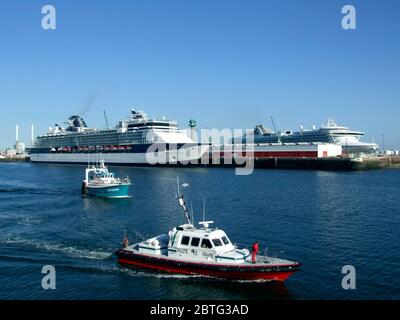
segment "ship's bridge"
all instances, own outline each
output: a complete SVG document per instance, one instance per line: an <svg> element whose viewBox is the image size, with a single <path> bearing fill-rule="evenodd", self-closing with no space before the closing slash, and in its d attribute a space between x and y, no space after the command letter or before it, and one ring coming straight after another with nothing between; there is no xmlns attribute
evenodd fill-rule
<svg viewBox="0 0 400 320"><path fill-rule="evenodd" d="M132 108L131 111L131 119L134 120L147 120L147 114L142 111L136 111L136 110Z"/></svg>
<svg viewBox="0 0 400 320"><path fill-rule="evenodd" d="M128 120L120 121L119 123L119 127L126 126L130 130L139 130L143 131L151 129L160 129L168 131L177 131L177 122L168 120L163 117L160 119L154 119L156 118L149 119L146 113L132 109L130 117Z"/></svg>

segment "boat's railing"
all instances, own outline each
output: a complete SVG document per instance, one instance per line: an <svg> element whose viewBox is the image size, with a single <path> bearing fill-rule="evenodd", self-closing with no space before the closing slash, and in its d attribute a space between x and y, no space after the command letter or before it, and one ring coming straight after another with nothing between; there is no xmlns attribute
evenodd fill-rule
<svg viewBox="0 0 400 320"><path fill-rule="evenodd" d="M102 181L95 181L91 180L93 181L89 181L89 185L102 186L106 186L110 184L114 184L118 182L114 181L106 181L108 182Z"/></svg>
<svg viewBox="0 0 400 320"><path fill-rule="evenodd" d="M129 238L135 242L138 241L143 242L141 241L145 241L151 238L152 237L154 237L154 234L153 236L149 234L145 233L146 234L139 233L138 231L134 230L130 230L130 236L127 237Z"/></svg>
<svg viewBox="0 0 400 320"><path fill-rule="evenodd" d="M259 257L274 258L278 258L278 256L283 254L285 251L280 250L275 248L270 247L266 247L259 251L260 252L256 255ZM251 256L252 249L252 245L248 244L240 243L235 243L234 245L236 249L245 249L249 250Z"/></svg>
<svg viewBox="0 0 400 320"><path fill-rule="evenodd" d="M128 176L127 178L121 178L123 179L117 178L106 178L111 180L106 181L99 179L92 179L88 182L92 185L102 186L105 185L112 183L131 183L131 181Z"/></svg>
<svg viewBox="0 0 400 320"><path fill-rule="evenodd" d="M131 179L128 177L124 178L117 178L117 181L123 183L131 183Z"/></svg>

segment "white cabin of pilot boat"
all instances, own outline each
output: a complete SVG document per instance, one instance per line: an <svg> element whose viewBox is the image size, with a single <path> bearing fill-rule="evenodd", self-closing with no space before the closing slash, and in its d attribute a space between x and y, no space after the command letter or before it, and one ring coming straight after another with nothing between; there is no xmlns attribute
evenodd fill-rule
<svg viewBox="0 0 400 320"><path fill-rule="evenodd" d="M183 260L196 260L206 262L244 263L249 256L249 251L245 249L238 250L231 242L224 231L219 229L210 229L209 225L212 221L200 222L203 227L199 229L195 228L192 224L185 224L174 228L167 234L152 238L140 243L138 247L140 253L144 253L154 255L167 256L172 259Z"/></svg>

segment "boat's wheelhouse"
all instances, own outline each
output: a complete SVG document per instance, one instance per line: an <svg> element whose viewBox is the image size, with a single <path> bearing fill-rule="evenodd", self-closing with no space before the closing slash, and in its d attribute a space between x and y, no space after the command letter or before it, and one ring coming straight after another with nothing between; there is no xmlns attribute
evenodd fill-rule
<svg viewBox="0 0 400 320"><path fill-rule="evenodd" d="M122 179L115 177L114 173L110 172L105 165L104 161L102 159L97 167L94 165L86 169L85 174L85 178L84 182L89 186L94 187L101 187L105 186L110 185L131 184L129 178Z"/></svg>
<svg viewBox="0 0 400 320"><path fill-rule="evenodd" d="M190 224L187 224L176 227L167 234L141 242L136 248L139 252L153 255L168 256L168 258L180 260L196 260L200 262L244 263L249 255L249 250L239 250L233 245L223 230L203 228L198 229Z"/></svg>
<svg viewBox="0 0 400 320"><path fill-rule="evenodd" d="M178 191L178 201L183 210L187 223L173 228L168 234L153 238L132 246L125 250L139 251L139 253L148 254L173 260L188 261L203 263L214 263L218 262L227 263L244 263L250 254L247 249L238 250L231 242L224 231L216 228L210 228L209 226L214 221L205 221L199 222L202 228L196 228L188 211L183 196L179 191L179 182L177 179Z"/></svg>
<svg viewBox="0 0 400 320"><path fill-rule="evenodd" d="M88 176L89 178L89 183L105 183L103 184L111 183L115 183L118 181L117 180L114 175L114 174L104 170L96 170L94 171L90 171Z"/></svg>

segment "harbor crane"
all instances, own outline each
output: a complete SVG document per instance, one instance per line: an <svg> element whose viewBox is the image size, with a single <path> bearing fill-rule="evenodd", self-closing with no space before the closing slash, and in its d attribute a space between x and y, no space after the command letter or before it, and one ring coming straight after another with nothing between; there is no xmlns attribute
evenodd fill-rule
<svg viewBox="0 0 400 320"><path fill-rule="evenodd" d="M276 127L275 122L272 115L271 114L271 118L270 116L274 130L277 135L278 139L278 142L281 143L281 136L280 132L278 132Z"/></svg>

